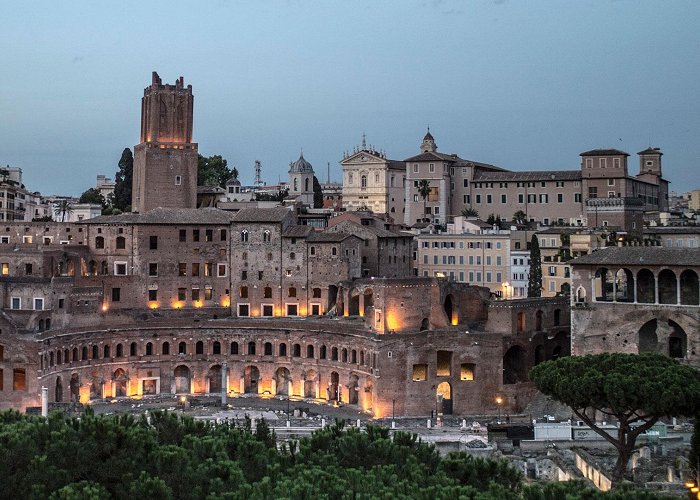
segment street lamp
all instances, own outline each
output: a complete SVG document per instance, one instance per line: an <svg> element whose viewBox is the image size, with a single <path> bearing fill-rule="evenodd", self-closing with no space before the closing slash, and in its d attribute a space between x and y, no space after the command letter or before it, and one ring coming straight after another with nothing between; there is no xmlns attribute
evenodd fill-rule
<svg viewBox="0 0 700 500"><path fill-rule="evenodd" d="M501 421L501 404L502 406L504 400L503 399L499 394L497 397L496 395L495 401L498 407L498 422L500 425Z"/></svg>

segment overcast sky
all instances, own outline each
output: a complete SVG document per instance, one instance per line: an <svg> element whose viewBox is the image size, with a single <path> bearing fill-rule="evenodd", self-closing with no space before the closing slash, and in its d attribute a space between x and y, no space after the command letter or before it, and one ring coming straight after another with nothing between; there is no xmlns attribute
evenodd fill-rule
<svg viewBox="0 0 700 500"><path fill-rule="evenodd" d="M252 183L254 160L260 159L267 183L286 180L289 162L298 158L301 147L323 183L330 163L332 180L340 180L339 159L367 134L367 141L399 161L416 153L428 124L441 151L515 170L577 169L582 151L608 146L630 152L630 175L638 172L637 152L649 146L662 148L664 173L678 192L700 187L700 4L697 0L537 1L508 0L348 1L266 1L159 2L122 0L109 2L0 2L0 164L22 167L27 188L47 194L77 194L94 185L96 174L114 175L122 149L139 142L140 100L154 70L169 84L182 74L195 93L194 139L203 155L221 154L240 170L243 183Z"/></svg>

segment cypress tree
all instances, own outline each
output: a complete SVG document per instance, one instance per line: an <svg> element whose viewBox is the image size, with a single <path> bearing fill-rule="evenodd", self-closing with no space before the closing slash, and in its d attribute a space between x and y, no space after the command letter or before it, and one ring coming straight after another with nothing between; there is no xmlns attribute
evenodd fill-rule
<svg viewBox="0 0 700 500"><path fill-rule="evenodd" d="M118 166L118 170L115 177L115 185L113 199L113 206L123 211L130 211L132 202L133 163L133 156L130 148L125 148L119 161Z"/></svg>
<svg viewBox="0 0 700 500"><path fill-rule="evenodd" d="M540 297L542 289L542 275L541 258L539 244L537 236L533 235L531 240L530 251L530 268L528 276L528 297Z"/></svg>

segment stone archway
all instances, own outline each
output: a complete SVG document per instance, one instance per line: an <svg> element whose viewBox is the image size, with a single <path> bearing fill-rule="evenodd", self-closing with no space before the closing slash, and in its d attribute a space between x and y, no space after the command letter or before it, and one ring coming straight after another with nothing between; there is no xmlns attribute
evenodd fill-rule
<svg viewBox="0 0 700 500"><path fill-rule="evenodd" d="M175 386L175 393L182 393L189 394L191 386L191 380L190 369L184 365L180 365L175 368L174 372Z"/></svg>
<svg viewBox="0 0 700 500"><path fill-rule="evenodd" d="M355 374L351 374L349 377L348 387L349 393L348 403L351 404L357 405L359 400L359 377Z"/></svg>
<svg viewBox="0 0 700 500"><path fill-rule="evenodd" d="M222 390L222 366L217 364L212 366L209 370L207 376L209 388L209 393L214 394L220 394Z"/></svg>
<svg viewBox="0 0 700 500"><path fill-rule="evenodd" d="M260 373L257 367L250 365L244 369L244 392L247 393L257 394L259 385L260 377Z"/></svg>
<svg viewBox="0 0 700 500"><path fill-rule="evenodd" d="M525 350L519 346L513 346L507 350L503 358L503 384L513 384L527 381L527 367Z"/></svg>
<svg viewBox="0 0 700 500"><path fill-rule="evenodd" d="M447 319L448 325L456 325L458 321L455 307L453 298L451 294L448 294L445 299L443 306Z"/></svg>
<svg viewBox="0 0 700 500"><path fill-rule="evenodd" d="M311 369L306 372L304 380L304 398L317 398L318 379L318 375L316 371Z"/></svg>
<svg viewBox="0 0 700 500"><path fill-rule="evenodd" d="M114 393L114 397L127 397L127 390L128 378L125 371L120 368L115 371L113 375Z"/></svg>
<svg viewBox="0 0 700 500"><path fill-rule="evenodd" d="M368 375L365 381L364 392L364 409L367 411L373 410L373 379Z"/></svg>
<svg viewBox="0 0 700 500"><path fill-rule="evenodd" d="M80 398L80 379L78 373L73 373L71 376L69 385L70 387L70 400L73 402L79 402Z"/></svg>
<svg viewBox="0 0 700 500"><path fill-rule="evenodd" d="M276 386L276 395L285 396L291 396L290 391L291 375L289 371L286 367L279 367L276 371L274 377L275 382Z"/></svg>
<svg viewBox="0 0 700 500"><path fill-rule="evenodd" d="M445 415L451 415L453 411L453 407L452 390L450 383L446 381L443 381L437 386L436 395L438 413L441 413Z"/></svg>
<svg viewBox="0 0 700 500"><path fill-rule="evenodd" d="M55 402L62 402L63 400L63 391L62 380L60 376L59 375L56 379L55 388Z"/></svg>
<svg viewBox="0 0 700 500"><path fill-rule="evenodd" d="M327 389L328 393L327 399L330 401L336 401L340 400L339 388L339 374L336 372L331 372L330 381Z"/></svg>
<svg viewBox="0 0 700 500"><path fill-rule="evenodd" d="M657 320L658 319L653 319L646 322L638 331L638 353L642 353L649 352L654 353L658 352Z"/></svg>

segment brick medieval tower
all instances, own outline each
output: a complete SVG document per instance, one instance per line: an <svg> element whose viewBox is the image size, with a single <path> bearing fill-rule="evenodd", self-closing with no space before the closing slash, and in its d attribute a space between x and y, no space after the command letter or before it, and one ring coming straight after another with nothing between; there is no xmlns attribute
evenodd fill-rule
<svg viewBox="0 0 700 500"><path fill-rule="evenodd" d="M146 88L142 99L140 144L135 147L132 200L132 211L143 213L157 207L184 208L196 208L198 152L196 143L192 143L193 103L192 85L184 86L184 79L180 76L175 85L163 84L157 73L153 72L151 86Z"/></svg>

